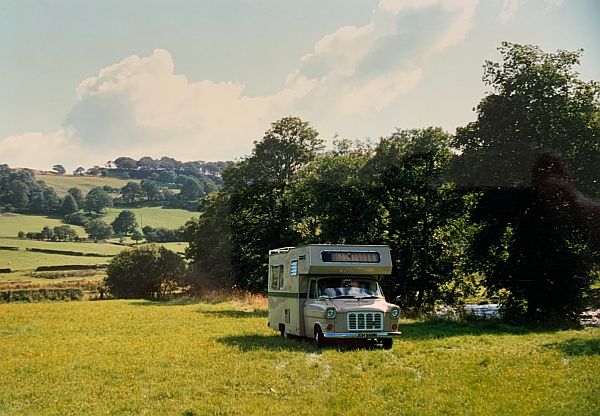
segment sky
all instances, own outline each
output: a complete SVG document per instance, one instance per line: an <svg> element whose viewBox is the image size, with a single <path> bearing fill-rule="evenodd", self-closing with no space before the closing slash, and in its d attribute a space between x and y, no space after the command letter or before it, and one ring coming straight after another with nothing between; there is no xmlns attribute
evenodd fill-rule
<svg viewBox="0 0 600 416"><path fill-rule="evenodd" d="M274 121L292 114L310 122L328 144L334 137L376 140L401 128L440 126L450 132L476 118L473 109L490 89L482 81L484 61L499 60L498 48L502 41L539 45L545 51L585 49L579 71L584 80L600 80L600 2L591 0L141 0L0 0L0 163L49 171L55 163L70 169L102 165L120 156L157 158L167 155L183 161L238 160L250 154L255 140L259 140Z"/></svg>

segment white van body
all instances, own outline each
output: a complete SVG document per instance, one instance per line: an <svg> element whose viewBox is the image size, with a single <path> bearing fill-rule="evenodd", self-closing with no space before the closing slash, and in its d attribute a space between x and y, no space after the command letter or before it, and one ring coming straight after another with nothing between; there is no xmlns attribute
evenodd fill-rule
<svg viewBox="0 0 600 416"><path fill-rule="evenodd" d="M393 338L402 335L398 330L398 322L400 311L398 306L386 302L379 286L380 277L391 274L392 267L390 247L382 245L314 245L287 247L269 251L268 302L269 306L268 325L285 336L290 335L313 338L320 348L327 340L342 339L363 339L381 343L387 348L391 347Z"/></svg>

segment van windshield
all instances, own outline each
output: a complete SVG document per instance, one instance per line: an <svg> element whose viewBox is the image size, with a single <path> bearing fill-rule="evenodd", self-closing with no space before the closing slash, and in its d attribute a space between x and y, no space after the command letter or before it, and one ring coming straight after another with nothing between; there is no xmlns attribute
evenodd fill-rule
<svg viewBox="0 0 600 416"><path fill-rule="evenodd" d="M319 296L324 296L330 298L378 298L383 296L377 281L373 279L363 278L335 277L337 278L330 278L320 279L318 282L318 286Z"/></svg>

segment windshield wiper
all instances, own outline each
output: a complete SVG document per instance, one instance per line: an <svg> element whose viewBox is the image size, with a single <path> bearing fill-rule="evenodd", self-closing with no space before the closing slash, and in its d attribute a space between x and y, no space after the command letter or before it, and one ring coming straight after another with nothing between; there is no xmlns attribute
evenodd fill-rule
<svg viewBox="0 0 600 416"><path fill-rule="evenodd" d="M346 298L353 299L357 297L353 295L352 295L339 295L329 298L332 299L339 299Z"/></svg>

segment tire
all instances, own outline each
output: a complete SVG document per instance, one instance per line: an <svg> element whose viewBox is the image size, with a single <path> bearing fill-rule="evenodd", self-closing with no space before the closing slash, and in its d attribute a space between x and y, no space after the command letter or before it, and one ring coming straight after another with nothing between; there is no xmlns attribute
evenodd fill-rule
<svg viewBox="0 0 600 416"><path fill-rule="evenodd" d="M393 339L391 338L386 338L382 339L382 347L387 350L391 349L393 345Z"/></svg>
<svg viewBox="0 0 600 416"><path fill-rule="evenodd" d="M279 331L282 338L287 338L287 335L285 331L285 325L283 324L279 324Z"/></svg>
<svg viewBox="0 0 600 416"><path fill-rule="evenodd" d="M326 343L325 338L321 329L319 326L316 326L314 332L314 343L316 348L321 349L325 347Z"/></svg>

